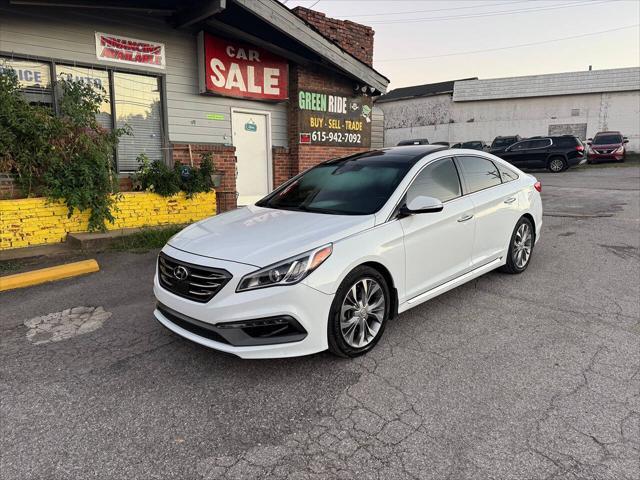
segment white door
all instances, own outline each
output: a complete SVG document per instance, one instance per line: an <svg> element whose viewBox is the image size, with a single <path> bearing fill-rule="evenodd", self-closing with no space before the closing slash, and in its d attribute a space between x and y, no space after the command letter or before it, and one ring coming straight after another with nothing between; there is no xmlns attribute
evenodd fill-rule
<svg viewBox="0 0 640 480"><path fill-rule="evenodd" d="M441 212L416 214L400 219L404 235L406 262L406 298L410 299L463 274L470 270L475 230L475 220L473 216L473 204L467 196L463 196L457 171L451 158L435 161L426 166L418 175L407 192L407 199L421 195L437 198L445 205Z"/></svg>
<svg viewBox="0 0 640 480"><path fill-rule="evenodd" d="M488 159L472 156L458 156L457 160L461 166L462 174L467 187L468 196L474 204L474 215L477 222L473 252L473 264L475 268L488 263L503 255L510 241L511 234L520 215L518 201L517 182L502 183L500 174L495 164Z"/></svg>
<svg viewBox="0 0 640 480"><path fill-rule="evenodd" d="M269 115L261 113L253 113L234 111L232 115L233 144L236 148L237 168L236 189L238 193L238 205L240 206L254 203L266 195L271 189L269 161Z"/></svg>

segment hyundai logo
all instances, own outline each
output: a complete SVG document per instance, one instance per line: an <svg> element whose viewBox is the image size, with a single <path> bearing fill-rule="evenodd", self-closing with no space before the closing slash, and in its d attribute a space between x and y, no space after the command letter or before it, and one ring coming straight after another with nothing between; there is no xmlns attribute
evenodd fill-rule
<svg viewBox="0 0 640 480"><path fill-rule="evenodd" d="M175 278L181 281L186 279L188 277L189 273L187 269L183 266L181 265L176 267L175 267L173 271L173 274Z"/></svg>

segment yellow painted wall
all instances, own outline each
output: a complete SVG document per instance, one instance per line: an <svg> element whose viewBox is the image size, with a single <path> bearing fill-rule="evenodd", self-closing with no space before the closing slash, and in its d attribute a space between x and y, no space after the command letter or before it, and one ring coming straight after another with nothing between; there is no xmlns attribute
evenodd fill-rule
<svg viewBox="0 0 640 480"><path fill-rule="evenodd" d="M88 212L80 213L76 211L71 217L67 219L67 208L63 203L49 202L43 197L11 200L0 200L0 250L64 242L68 232L86 232L88 227ZM214 215L216 211L216 196L214 191L197 194L188 200L183 193L170 197L163 197L154 193L142 192L128 192L122 193L116 203L118 210L114 211L115 224L106 223L109 230L138 227L190 223Z"/></svg>

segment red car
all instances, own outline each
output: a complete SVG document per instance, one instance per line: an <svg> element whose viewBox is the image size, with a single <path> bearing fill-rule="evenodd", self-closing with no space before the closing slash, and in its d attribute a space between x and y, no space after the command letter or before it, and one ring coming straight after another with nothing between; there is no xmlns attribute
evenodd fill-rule
<svg viewBox="0 0 640 480"><path fill-rule="evenodd" d="M606 131L604 132L598 132L593 138L589 138L587 143L590 147L588 151L588 163L592 164L604 160L612 160L624 162L626 153L625 145L629 140L617 131Z"/></svg>

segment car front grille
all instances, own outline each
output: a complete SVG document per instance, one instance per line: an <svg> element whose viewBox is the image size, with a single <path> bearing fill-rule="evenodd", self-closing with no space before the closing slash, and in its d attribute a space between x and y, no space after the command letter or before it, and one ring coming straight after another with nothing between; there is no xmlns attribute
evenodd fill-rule
<svg viewBox="0 0 640 480"><path fill-rule="evenodd" d="M611 149L598 149L597 148L596 153L601 154L609 154L614 151Z"/></svg>
<svg viewBox="0 0 640 480"><path fill-rule="evenodd" d="M201 303L205 303L212 299L231 279L232 275L226 270L196 265L178 260L172 258L161 252L158 258L158 270L160 285L165 289L179 296Z"/></svg>

